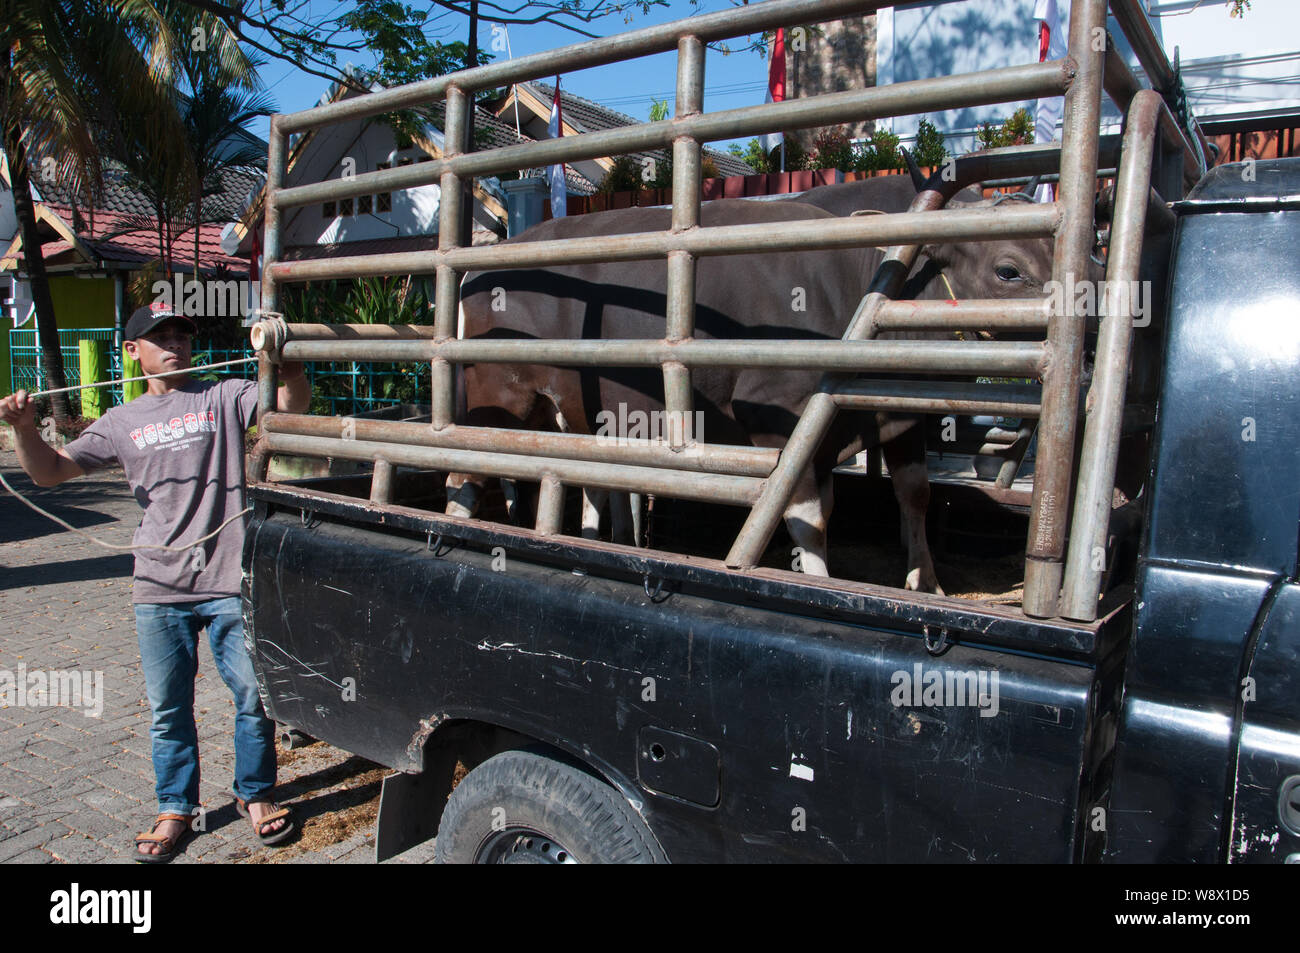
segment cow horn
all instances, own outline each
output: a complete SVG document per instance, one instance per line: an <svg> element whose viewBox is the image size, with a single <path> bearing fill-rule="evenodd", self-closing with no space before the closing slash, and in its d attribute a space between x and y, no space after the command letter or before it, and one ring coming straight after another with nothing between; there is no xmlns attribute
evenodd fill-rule
<svg viewBox="0 0 1300 953"><path fill-rule="evenodd" d="M1036 193L1040 184L1042 177L1040 174L1030 179L1029 181L1022 190L1023 193L1032 196Z"/></svg>
<svg viewBox="0 0 1300 953"><path fill-rule="evenodd" d="M912 154L904 148L900 150L908 169L917 192L919 193L925 189L927 185L927 181L916 162Z"/></svg>

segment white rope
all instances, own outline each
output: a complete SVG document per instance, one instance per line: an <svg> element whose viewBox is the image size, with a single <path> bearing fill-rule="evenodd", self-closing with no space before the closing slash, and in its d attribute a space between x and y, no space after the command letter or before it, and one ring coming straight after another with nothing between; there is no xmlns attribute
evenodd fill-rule
<svg viewBox="0 0 1300 953"><path fill-rule="evenodd" d="M167 546L159 544L116 544L103 541L79 528L72 525L27 499L10 485L0 472L0 484L10 493L30 508L54 521L61 526L86 538L91 542L108 549L123 551L143 549L153 549L168 552L190 552L197 546L220 533L227 525L251 512L253 508L249 506L223 522L216 530L185 545L179 546Z"/></svg>
<svg viewBox="0 0 1300 953"><path fill-rule="evenodd" d="M149 374L136 377L123 378L30 393L27 395L28 399L54 394L84 389L108 386L119 383L139 381L185 374L239 364L243 364L257 361L257 357L251 357L192 367L156 374Z"/></svg>

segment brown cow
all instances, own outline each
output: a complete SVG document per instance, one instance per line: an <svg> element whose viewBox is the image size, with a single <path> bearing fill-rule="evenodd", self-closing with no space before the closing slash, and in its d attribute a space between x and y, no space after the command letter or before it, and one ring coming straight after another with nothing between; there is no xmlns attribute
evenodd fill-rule
<svg viewBox="0 0 1300 953"><path fill-rule="evenodd" d="M662 260L517 270L468 275L463 290L463 337L496 337L654 339L663 337L666 275ZM696 338L839 339L883 255L876 248L701 258L697 273ZM596 412L623 406L646 413L663 409L662 374L658 368L583 369L481 364L464 368L464 424L596 433ZM915 418L841 413L784 516L807 573L827 576L825 532L831 506L831 468L862 450L883 442L903 510L908 544L907 588L939 592L924 534L924 507L928 497L923 440ZM693 373L695 409L704 413L703 439L711 442L782 448L821 373L696 367ZM1048 240L928 246L929 268L917 268L909 282L908 298L948 298L948 285L962 298L1039 297L1050 274L1052 246ZM667 209L631 209L549 221L510 241L546 240L668 230L671 216ZM702 206L702 226L766 223L778 230L783 222L836 217L824 209L796 201L755 202L725 199ZM448 513L468 516L475 511L482 480L461 473L448 477ZM871 210L881 204L869 197L861 204Z"/></svg>

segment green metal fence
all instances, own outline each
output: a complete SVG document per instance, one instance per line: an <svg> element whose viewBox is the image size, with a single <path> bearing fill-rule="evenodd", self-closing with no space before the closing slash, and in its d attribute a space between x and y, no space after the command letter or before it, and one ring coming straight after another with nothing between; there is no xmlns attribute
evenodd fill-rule
<svg viewBox="0 0 1300 953"><path fill-rule="evenodd" d="M332 415L352 415L403 404L427 402L429 398L429 380L419 364L383 364L355 362L334 364L321 362L307 364L306 369L313 388L313 409ZM38 343L35 329L11 329L9 336L11 369L10 393L20 389L35 391L43 388ZM79 345L80 340L106 341L112 378L121 378L121 351L113 346L114 328L60 330L60 345L68 386L82 384ZM208 365L254 356L249 348L198 348L192 353L196 376L201 379L232 377L251 379L255 377L255 364L235 365L202 371ZM111 407L123 403L122 385L110 387ZM79 391L69 394L74 414L81 413Z"/></svg>
<svg viewBox="0 0 1300 953"><path fill-rule="evenodd" d="M22 389L30 391L40 390L44 387L40 365L40 351L36 330L32 328L16 328L9 331L10 377L10 393ZM79 329L59 330L60 348L68 387L82 384L79 345L80 340L105 340L113 377L121 377L120 354L114 346L115 328ZM80 414L81 407L79 391L68 394L74 413ZM116 389L113 404L122 403L121 386Z"/></svg>

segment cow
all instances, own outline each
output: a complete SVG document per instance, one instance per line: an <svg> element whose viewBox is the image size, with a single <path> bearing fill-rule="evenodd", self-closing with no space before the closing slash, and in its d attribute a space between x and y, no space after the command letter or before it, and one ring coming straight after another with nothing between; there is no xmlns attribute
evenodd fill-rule
<svg viewBox="0 0 1300 953"><path fill-rule="evenodd" d="M467 275L463 288L463 337L658 339L664 335L666 272L662 260L522 269ZM697 265L695 334L696 338L839 339L883 257L880 249L861 249L702 257ZM826 529L832 503L830 486L833 467L864 449L881 444L902 509L908 553L907 589L940 592L924 534L924 514L928 499L923 436L916 417L841 412L783 516L807 573L826 576ZM478 426L597 432L596 412L622 406L648 414L664 407L660 368L579 369L478 363L462 369L463 423ZM715 443L783 448L821 372L694 368L694 407L703 413L703 439ZM1041 297L1051 272L1052 243L1047 239L926 246L926 266L914 270L905 296L919 299ZM548 221L509 242L595 237L668 230L672 213L664 208L635 208ZM807 202L723 200L701 206L702 227L764 223L777 230L785 223L838 217L832 211ZM476 510L482 480L467 474L450 474L447 513L466 517ZM832 187L806 193L813 201L883 212L869 188ZM902 198L892 181L881 195Z"/></svg>

